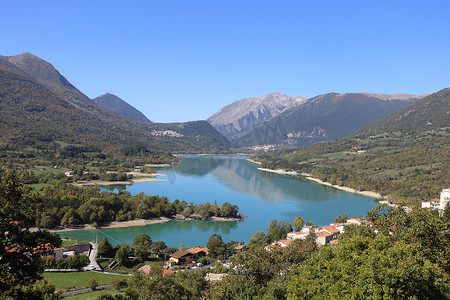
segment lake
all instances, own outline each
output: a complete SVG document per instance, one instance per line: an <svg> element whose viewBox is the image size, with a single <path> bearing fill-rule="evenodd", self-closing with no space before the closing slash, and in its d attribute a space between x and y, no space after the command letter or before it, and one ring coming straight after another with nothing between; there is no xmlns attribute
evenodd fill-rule
<svg viewBox="0 0 450 300"><path fill-rule="evenodd" d="M164 174L163 181L136 183L130 186L107 187L103 190L127 189L133 196L142 192L146 194L166 196L173 200L177 199L195 203L215 202L221 203L228 202L239 206L240 212L247 216L243 221L173 221L166 223L137 227L110 229L103 229L98 233L101 239L105 233L111 243L131 242L136 234L147 233L155 241L164 241L168 246L177 247L182 243L188 246L205 245L212 234L220 234L224 241L242 241L247 243L255 231L264 231L272 219L291 223L298 216L317 225L326 225L332 222L337 215L361 216L377 205L373 198L346 192L312 182L301 176L291 176L259 171L255 165L247 161L246 157L226 156L192 156L179 156L179 164L169 168L157 169L157 173ZM76 231L61 233L61 237L72 237L85 240L95 240L96 231Z"/></svg>

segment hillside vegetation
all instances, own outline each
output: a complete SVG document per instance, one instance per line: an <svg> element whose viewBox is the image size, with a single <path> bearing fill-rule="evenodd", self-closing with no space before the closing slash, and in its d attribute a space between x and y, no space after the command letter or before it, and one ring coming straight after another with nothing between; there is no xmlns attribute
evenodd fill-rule
<svg viewBox="0 0 450 300"><path fill-rule="evenodd" d="M447 188L450 181L450 117L448 112L450 107L450 89L444 89L421 100L397 113L364 128L357 132L351 137L335 141L287 151L275 151L257 156L263 167L274 169L279 168L309 173L313 176L330 183L351 187L360 190L369 190L378 192L386 196L393 201L418 205L420 201L438 197L439 193L442 189Z"/></svg>
<svg viewBox="0 0 450 300"><path fill-rule="evenodd" d="M33 56L29 59L16 61L17 67L4 57L0 57L0 162L11 167L30 163L55 166L64 164L63 160L85 159L82 163L107 159L111 161L119 159L123 162L134 156L137 163L167 162L175 159L169 153L222 153L228 151L228 141L210 125L204 121L168 124L154 124L138 121L101 108L76 89L49 64ZM177 137L156 134L160 130L173 130L178 132ZM51 71L38 73L43 68ZM37 78L33 78L30 74L35 74Z"/></svg>

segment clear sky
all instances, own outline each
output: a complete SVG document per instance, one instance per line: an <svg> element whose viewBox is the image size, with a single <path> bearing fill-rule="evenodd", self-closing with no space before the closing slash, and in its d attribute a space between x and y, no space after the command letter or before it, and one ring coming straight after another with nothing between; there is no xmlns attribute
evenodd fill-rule
<svg viewBox="0 0 450 300"><path fill-rule="evenodd" d="M25 52L30 52L50 62L73 84L88 96L93 98L107 92L115 94L140 110L151 120L165 122L205 119L222 107L239 99L258 96L277 91L289 95L311 97L328 92L431 93L450 86L450 1L379 0L331 1L272 0L180 1L49 0L0 0L0 55L10 56Z"/></svg>

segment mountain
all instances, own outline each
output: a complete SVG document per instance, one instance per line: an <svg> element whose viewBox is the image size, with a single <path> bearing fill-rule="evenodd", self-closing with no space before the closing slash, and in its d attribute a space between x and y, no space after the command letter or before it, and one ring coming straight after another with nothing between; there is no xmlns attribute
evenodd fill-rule
<svg viewBox="0 0 450 300"><path fill-rule="evenodd" d="M225 136L229 136L237 133L241 131L255 126L278 115L286 110L302 103L307 99L301 96L293 97L276 92L259 97L242 99L232 103L222 108L206 120Z"/></svg>
<svg viewBox="0 0 450 300"><path fill-rule="evenodd" d="M301 146L339 139L346 136L368 124L400 110L420 99L424 95L398 94L393 95L362 93L330 93L314 97L296 106L286 110L274 118L256 126L249 130L243 131L228 138L234 145L245 146L273 144L281 144Z"/></svg>
<svg viewBox="0 0 450 300"><path fill-rule="evenodd" d="M93 102L100 106L104 108L126 116L139 121L151 123L151 122L145 115L135 108L120 98L115 95L107 93L93 99L92 100Z"/></svg>
<svg viewBox="0 0 450 300"><path fill-rule="evenodd" d="M276 151L271 151L254 158L262 163L262 167L273 169L283 169L309 173L314 177L331 184L349 187L362 191L374 191L386 197L390 201L408 205L420 206L420 201L428 201L439 196L441 190L447 188L450 181L450 141L449 135L450 121L450 87L422 98L411 105L393 114L366 126L348 137L330 142L321 143L305 147Z"/></svg>
<svg viewBox="0 0 450 300"><path fill-rule="evenodd" d="M37 81L37 82L51 90L74 106L90 113L99 113L98 108L91 100L74 86L63 76L48 62L28 52L14 56L2 57Z"/></svg>
<svg viewBox="0 0 450 300"><path fill-rule="evenodd" d="M97 105L81 93L72 85L49 64L31 55L27 54L22 56L23 60L0 56L0 148L6 156L24 156L55 158L57 152L66 147L77 147L82 150L108 153L112 156L131 151L122 151L125 147L139 146L135 149L154 151L187 152L192 153L226 151L229 142L208 123L203 121L170 124L155 124L138 121L105 109ZM36 68L48 69L48 73L30 72ZM71 97L66 96L71 94L78 97L76 101ZM66 93L61 91L67 86ZM33 78L29 73L33 74L38 78ZM171 129L169 133L163 131Z"/></svg>
<svg viewBox="0 0 450 300"><path fill-rule="evenodd" d="M367 126L356 132L355 135L368 135L380 133L401 131L402 132L421 132L434 129L446 127L450 126L450 88L447 88L428 96L400 111Z"/></svg>

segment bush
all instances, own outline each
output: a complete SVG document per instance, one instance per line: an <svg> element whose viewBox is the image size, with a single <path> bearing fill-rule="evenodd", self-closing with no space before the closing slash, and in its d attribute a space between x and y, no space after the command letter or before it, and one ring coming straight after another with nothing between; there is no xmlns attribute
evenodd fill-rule
<svg viewBox="0 0 450 300"><path fill-rule="evenodd" d="M97 281L93 278L91 278L88 283L89 288L93 291L95 291L98 286L98 285Z"/></svg>

